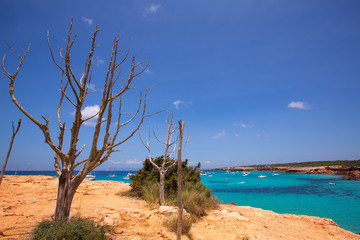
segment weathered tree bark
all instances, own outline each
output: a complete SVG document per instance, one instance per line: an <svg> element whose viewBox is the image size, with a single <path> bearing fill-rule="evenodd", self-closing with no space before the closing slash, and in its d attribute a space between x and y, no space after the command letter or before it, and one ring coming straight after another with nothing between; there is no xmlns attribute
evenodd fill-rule
<svg viewBox="0 0 360 240"><path fill-rule="evenodd" d="M159 198L160 204L161 206L165 205L165 191L164 193L165 185L165 171L160 170L159 188Z"/></svg>
<svg viewBox="0 0 360 240"><path fill-rule="evenodd" d="M22 106L15 97L14 90L14 83L23 62L29 50L30 44L24 55L20 56L15 50L8 46L20 59L17 69L13 74L9 73L5 67L5 55L3 56L2 65L5 75L10 79L10 95L12 100L19 110L41 129L44 135L45 141L55 153L55 161L54 166L59 178L58 193L55 214L55 219L67 218L69 216L72 200L78 187L84 179L86 175L107 160L113 152L116 152L115 148L127 141L138 131L145 118L158 113L146 114L147 88L145 94L144 99L140 96L138 107L132 116L126 121L121 120L124 113L122 113L123 94L134 88L131 84L135 78L145 71L149 64L137 70L144 62L136 63L135 55L132 56L129 74L127 80L122 80L117 93L114 89L122 71L119 68L128 57L129 51L126 52L124 57L120 58L119 40L118 36L114 38L111 54L103 87L101 100L99 106L99 111L92 116L85 118L82 115L82 111L85 104L91 82L91 70L94 52L96 46L95 42L97 35L100 31L97 26L91 38L92 40L89 54L86 58L83 72L80 78L76 77L72 69L70 53L76 38L76 34L72 34L72 20L71 22L64 55L60 49L60 61L64 61L61 65L55 58L50 43L49 34L47 34L49 48L52 60L61 72L60 85L60 91L61 95L57 109L57 118L60 131L58 134L58 144L55 144L51 136L49 126L49 118L42 117L45 123L42 123L33 116L26 110ZM76 161L83 150L85 145L79 150L78 145L80 129L87 120L96 119L90 151L89 155L82 160ZM74 114L74 118L70 132L70 139L68 152L63 150L63 145L65 129L65 121L63 124L60 119L60 111L65 98L68 104L75 108ZM121 128L132 122L140 114L140 118L137 124L133 124L133 128L128 135L119 140L119 133ZM115 105L118 109L116 123L112 122ZM74 175L75 168L82 166L78 173Z"/></svg>
<svg viewBox="0 0 360 240"><path fill-rule="evenodd" d="M179 134L178 153L178 160L177 158L178 166L178 185L177 183L178 191L178 215L177 234L177 240L181 240L182 228L183 213L182 194L182 154L183 148L182 150L183 133L185 122L181 121L178 122L179 126Z"/></svg>
<svg viewBox="0 0 360 240"><path fill-rule="evenodd" d="M14 122L12 122L12 128L13 132L12 137L10 141L10 143L6 157L1 173L0 180L0 186L3 178L3 177L7 164L12 148L14 141L15 137L19 130L21 125L21 119L19 119L18 124L16 130L15 130L14 126Z"/></svg>
<svg viewBox="0 0 360 240"><path fill-rule="evenodd" d="M71 183L71 180L72 174L66 171L63 171L60 175L58 179L59 182L58 185L57 199L55 213L56 218L59 219L67 218L70 214L71 204L77 188L77 186Z"/></svg>

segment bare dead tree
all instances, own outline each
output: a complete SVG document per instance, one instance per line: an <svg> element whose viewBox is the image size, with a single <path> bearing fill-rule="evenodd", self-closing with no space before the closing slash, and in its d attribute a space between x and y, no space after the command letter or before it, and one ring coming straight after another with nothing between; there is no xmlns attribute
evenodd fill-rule
<svg viewBox="0 0 360 240"><path fill-rule="evenodd" d="M159 198L161 206L165 205L165 178L167 171L176 165L176 161L170 161L172 155L176 149L176 145L178 138L173 141L173 135L177 129L173 120L173 115L170 119L168 113L167 118L166 133L164 142L159 139L156 135L154 125L153 128L153 133L158 142L164 145L164 151L163 158L160 164L158 165L154 162L151 156L151 135L150 124L149 129L148 141L144 142L141 136L141 133L139 132L141 141L149 153L148 158L150 162L155 168L159 173ZM173 145L174 147L173 151L169 154L169 150Z"/></svg>
<svg viewBox="0 0 360 240"><path fill-rule="evenodd" d="M0 186L3 178L3 177L7 164L12 148L14 141L15 137L19 130L21 125L21 119L19 119L18 124L16 129L15 131L14 122L12 122L12 128L13 132L12 136L10 140L10 144L8 150L3 167L1 172L0 181Z"/></svg>
<svg viewBox="0 0 360 240"><path fill-rule="evenodd" d="M109 63L107 68L99 110L95 115L84 119L81 112L88 94L92 77L91 69L93 62L96 37L101 30L97 26L91 38L92 40L89 53L86 57L83 73L80 78L76 77L72 69L71 58L70 54L77 35L72 33L72 22L71 20L65 53L60 48L60 61L56 60L51 47L48 32L47 36L49 48L52 60L61 72L60 85L60 91L61 95L57 109L57 117L59 129L57 145L53 140L49 127L49 118L42 117L44 124L38 120L26 110L22 106L15 97L14 90L14 84L20 68L29 50L30 44L24 55L20 56L15 50L8 45L11 50L18 56L20 60L16 71L12 74L7 71L5 67L5 54L2 61L2 66L4 73L10 80L10 95L12 100L22 113L26 116L36 125L40 128L45 138L45 141L55 153L55 161L54 165L59 179L56 209L55 210L55 219L68 218L70 211L72 201L76 190L88 173L106 161L113 152L120 151L115 149L128 140L138 131L145 118L155 114L146 114L147 88L143 98L140 93L139 105L133 115L126 121L121 120L124 113L122 111L123 95L130 90L134 89L131 84L135 78L145 71L148 66L149 62L144 66L144 62L136 63L135 55L132 56L131 61L130 72L126 80L122 79L120 88L116 91L115 86L118 81L121 72L120 67L128 57L129 50L125 52L123 57L119 57L122 51L119 47L119 36L114 37ZM96 119L92 140L91 148L89 154L81 160L77 160L84 148L78 149L78 143L81 126L90 119ZM64 99L75 108L74 118L70 132L70 141L68 151L63 150L63 145L65 129L65 122L61 123L60 114ZM118 140L120 129L131 123L135 123L129 134ZM74 171L76 167L82 167L75 176ZM113 123L113 114L117 114L117 119ZM114 109L115 103L118 106L117 113ZM133 122L137 119L138 123Z"/></svg>
<svg viewBox="0 0 360 240"><path fill-rule="evenodd" d="M178 157L177 161L178 165L178 185L177 183L178 191L178 215L177 234L177 240L181 240L182 228L183 213L182 194L182 154L183 150L182 146L183 138L183 132L185 124L185 122L181 121L178 121L179 127L179 134L178 153Z"/></svg>

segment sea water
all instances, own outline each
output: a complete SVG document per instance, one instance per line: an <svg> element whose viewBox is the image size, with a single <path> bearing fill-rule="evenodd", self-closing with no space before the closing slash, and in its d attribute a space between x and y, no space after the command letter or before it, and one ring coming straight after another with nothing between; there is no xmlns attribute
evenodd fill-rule
<svg viewBox="0 0 360 240"><path fill-rule="evenodd" d="M241 171L236 175L234 171L228 174L224 171L216 171L209 175L202 176L201 180L203 184L212 189L216 197L224 203L235 203L240 206L248 206L271 210L277 213L281 213L298 214L332 219L342 228L356 233L360 233L360 181L342 180L342 176L330 175L319 175L264 172L265 171L258 172L254 171L244 177ZM260 174L267 177L259 178Z"/></svg>
<svg viewBox="0 0 360 240"><path fill-rule="evenodd" d="M330 175L293 174L289 173L273 172L259 172L253 171L249 176L243 176L241 171L236 176L234 172L227 175L225 171L217 171L208 176L201 176L202 183L211 189L219 200L224 203L235 203L240 206L248 206L260 208L278 213L298 214L333 219L340 227L358 234L360 231L360 181L342 180L342 176ZM134 171L95 171L96 180L124 181L122 182L130 183L126 176L130 173L137 173ZM39 175L56 176L55 171L18 171L16 174L21 175ZM7 171L5 174L14 175L15 171ZM267 176L259 179L260 175Z"/></svg>
<svg viewBox="0 0 360 240"><path fill-rule="evenodd" d="M137 172L135 171L94 171L91 173L95 176L95 180L105 180L118 181L122 181L126 183L130 183L131 182L128 178L128 174L134 174ZM57 176L56 172L54 171L6 171L5 174L10 175L38 175L53 176ZM79 172L75 171L75 175Z"/></svg>

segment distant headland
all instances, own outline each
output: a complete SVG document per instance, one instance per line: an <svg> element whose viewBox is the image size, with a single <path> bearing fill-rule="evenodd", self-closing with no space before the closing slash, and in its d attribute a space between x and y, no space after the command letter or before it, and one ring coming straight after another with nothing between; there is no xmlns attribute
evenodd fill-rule
<svg viewBox="0 0 360 240"><path fill-rule="evenodd" d="M280 171L289 173L306 174L325 174L340 175L344 175L344 180L360 180L360 160L338 160L334 161L324 161L302 162L289 163L258 165L242 166L230 167L214 168L202 169L205 171L262 171Z"/></svg>

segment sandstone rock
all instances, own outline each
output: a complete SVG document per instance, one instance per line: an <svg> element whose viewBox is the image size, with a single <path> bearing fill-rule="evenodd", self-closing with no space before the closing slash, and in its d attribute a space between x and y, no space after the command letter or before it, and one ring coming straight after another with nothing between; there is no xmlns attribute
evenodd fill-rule
<svg viewBox="0 0 360 240"><path fill-rule="evenodd" d="M176 208L172 206L160 206L158 210L159 212L163 214L166 213L176 213L178 212L177 208Z"/></svg>
<svg viewBox="0 0 360 240"><path fill-rule="evenodd" d="M107 217L105 217L103 223L110 226L114 225L114 219Z"/></svg>
<svg viewBox="0 0 360 240"><path fill-rule="evenodd" d="M238 220L248 221L250 220L242 216L237 212L231 212L227 214L227 216L236 218Z"/></svg>
<svg viewBox="0 0 360 240"><path fill-rule="evenodd" d="M222 208L221 213L225 215L226 214L229 212L225 209L223 209Z"/></svg>

